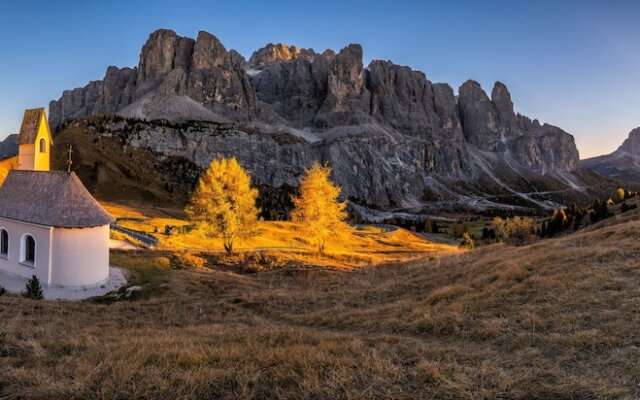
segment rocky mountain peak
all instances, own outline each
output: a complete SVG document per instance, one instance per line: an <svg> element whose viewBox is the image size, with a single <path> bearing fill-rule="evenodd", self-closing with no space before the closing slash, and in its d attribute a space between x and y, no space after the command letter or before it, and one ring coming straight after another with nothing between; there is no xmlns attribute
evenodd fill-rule
<svg viewBox="0 0 640 400"><path fill-rule="evenodd" d="M193 47L192 64L192 68L196 70L213 68L222 66L230 62L229 55L225 47L218 39L218 38L208 32L200 31Z"/></svg>
<svg viewBox="0 0 640 400"><path fill-rule="evenodd" d="M484 101L484 99L489 100L489 99L486 93L482 88L480 84L476 80L469 79L460 86L458 90L459 97L469 97Z"/></svg>
<svg viewBox="0 0 640 400"><path fill-rule="evenodd" d="M499 82L495 82L491 95L491 100L494 104L498 110L504 111L505 113L509 113L513 114L513 105L510 93L504 83L497 81Z"/></svg>
<svg viewBox="0 0 640 400"><path fill-rule="evenodd" d="M583 166L604 176L627 181L636 184L640 184L640 167L638 166L640 161L640 127L632 130L619 148L612 153L581 160Z"/></svg>
<svg viewBox="0 0 640 400"><path fill-rule="evenodd" d="M173 30L161 29L152 33L142 49L138 69L138 81L141 83L154 83L165 76L172 70L177 67L188 69L190 64L190 56L194 43L193 39L180 37Z"/></svg>
<svg viewBox="0 0 640 400"><path fill-rule="evenodd" d="M469 80L459 87L458 100L462 125L465 136L467 140L484 150L488 150L495 151L500 139L500 132L498 128L498 120L494 106L489 98L478 82L473 80Z"/></svg>
<svg viewBox="0 0 640 400"><path fill-rule="evenodd" d="M277 62L286 62L300 57L304 57L311 60L317 54L311 49L302 49L294 45L290 46L284 43L272 44L274 43L269 43L264 47L254 52L247 63L250 68L262 69Z"/></svg>
<svg viewBox="0 0 640 400"><path fill-rule="evenodd" d="M495 107L498 116L503 124L508 126L511 128L515 125L516 115L514 111L511 95L506 86L506 85L499 81L494 84L491 96L491 100Z"/></svg>
<svg viewBox="0 0 640 400"><path fill-rule="evenodd" d="M636 140L640 141L640 127L633 129L629 134L629 139Z"/></svg>
<svg viewBox="0 0 640 400"><path fill-rule="evenodd" d="M361 45L351 44L341 50L331 62L328 75L327 95L319 111L315 121L317 127L329 127L339 125L357 125L369 120L370 102L370 94L365 85L364 72L362 58L363 53Z"/></svg>
<svg viewBox="0 0 640 400"><path fill-rule="evenodd" d="M322 54L322 56L328 59L332 59L336 56L336 52L334 50L330 49L326 49Z"/></svg>
<svg viewBox="0 0 640 400"><path fill-rule="evenodd" d="M357 67L352 71L362 70L363 66L362 60L363 56L363 50L360 44L350 44L342 49L340 51L336 56L340 64L350 69L351 69L351 65Z"/></svg>
<svg viewBox="0 0 640 400"><path fill-rule="evenodd" d="M632 130L629 134L627 139L623 143L618 150L618 151L622 150L627 152L631 154L640 156L640 127L639 127Z"/></svg>

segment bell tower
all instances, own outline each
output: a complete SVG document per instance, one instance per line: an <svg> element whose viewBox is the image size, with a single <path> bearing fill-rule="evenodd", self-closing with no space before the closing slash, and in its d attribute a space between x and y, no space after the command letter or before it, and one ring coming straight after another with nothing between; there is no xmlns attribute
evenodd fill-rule
<svg viewBox="0 0 640 400"><path fill-rule="evenodd" d="M18 139L19 150L18 159L18 170L46 171L50 171L50 155L53 142L44 107L43 108L31 109L25 111Z"/></svg>

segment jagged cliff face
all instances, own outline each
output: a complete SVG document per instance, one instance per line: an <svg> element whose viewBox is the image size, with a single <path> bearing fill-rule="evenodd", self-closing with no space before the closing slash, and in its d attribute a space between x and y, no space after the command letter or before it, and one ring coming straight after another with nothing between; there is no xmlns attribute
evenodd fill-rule
<svg viewBox="0 0 640 400"><path fill-rule="evenodd" d="M296 46L288 46L284 43L274 44L269 43L265 47L254 52L246 65L251 69L262 69L273 64L280 62L287 62L299 58L304 58L308 60L313 60L316 54L312 49L301 49Z"/></svg>
<svg viewBox="0 0 640 400"><path fill-rule="evenodd" d="M161 30L152 34L142 50L138 68L109 68L104 79L64 93L60 99L50 103L50 121L54 127L78 117L99 114L115 114L140 120L209 121L197 129L187 124L167 126L151 123L127 138L131 145L147 148L163 156L182 155L204 168L216 155L236 155L254 174L258 184L296 186L302 171L314 161L328 162L333 166L335 179L342 185L345 196L361 204L376 208L417 207L434 202L489 204L489 196L497 192L535 206L544 207L553 205L525 193L546 188L579 187L583 185L577 175L579 157L572 136L556 127L540 124L514 112L511 97L505 85L497 82L489 98L477 82L468 81L459 88L457 98L449 85L431 83L423 73L388 61L373 61L365 68L360 45L349 45L337 53L329 50L320 53L282 44L270 44L254 53L247 62L235 50L227 51L217 38L205 32L199 33L196 40L177 36L173 31ZM218 135L220 126L235 126Z"/></svg>
<svg viewBox="0 0 640 400"><path fill-rule="evenodd" d="M128 117L158 119L187 119L223 121L232 120L246 120L254 117L256 109L256 96L237 52L228 52L218 39L205 32L200 32L196 40L177 36L174 31L160 30L152 34L142 50L138 67L134 69L109 67L104 80L92 82L85 87L65 92L59 101L50 103L50 122L52 126L57 126L71 119L88 115L117 113Z"/></svg>
<svg viewBox="0 0 640 400"><path fill-rule="evenodd" d="M640 156L640 127L639 127L632 130L629 134L627 139L623 143L618 150L618 151L622 152L626 152L632 154Z"/></svg>
<svg viewBox="0 0 640 400"><path fill-rule="evenodd" d="M618 149L610 154L582 160L581 163L585 167L598 173L608 177L631 182L637 185L640 184L640 127L634 129L629 133L628 137Z"/></svg>

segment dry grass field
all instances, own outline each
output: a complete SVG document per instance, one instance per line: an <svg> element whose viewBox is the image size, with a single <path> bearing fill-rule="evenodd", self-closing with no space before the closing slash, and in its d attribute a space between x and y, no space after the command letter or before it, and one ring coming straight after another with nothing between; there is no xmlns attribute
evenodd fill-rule
<svg viewBox="0 0 640 400"><path fill-rule="evenodd" d="M428 253L421 260L344 270L290 262L282 267L249 274L217 266L212 260L200 267L175 269L170 262L151 262L145 257L127 267L133 282L146 288L132 300L109 303L32 301L13 295L0 296L0 399L250 398L453 399L632 399L640 396L640 214L635 210L575 234L522 247L488 246L470 252L450 254Z"/></svg>

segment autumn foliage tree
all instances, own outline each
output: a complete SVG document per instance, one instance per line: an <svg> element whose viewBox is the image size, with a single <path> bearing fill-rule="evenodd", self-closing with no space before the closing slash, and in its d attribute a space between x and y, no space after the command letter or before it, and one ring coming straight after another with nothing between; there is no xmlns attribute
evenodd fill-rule
<svg viewBox="0 0 640 400"><path fill-rule="evenodd" d="M494 218L492 225L493 227L498 233L503 240L507 243L519 246L527 244L535 240L535 225L532 218L515 216L516 217L505 219L498 217Z"/></svg>
<svg viewBox="0 0 640 400"><path fill-rule="evenodd" d="M291 216L293 221L299 223L304 234L310 239L316 243L320 252L324 251L327 238L347 228L347 224L343 221L346 217L346 202L339 201L340 187L334 185L330 178L331 168L315 163L310 169L306 170L306 174L301 183L299 190L300 194L292 198L294 206Z"/></svg>
<svg viewBox="0 0 640 400"><path fill-rule="evenodd" d="M200 178L196 188L191 196L190 202L185 211L189 219L197 225L207 236L222 237L224 244L224 249L229 253L233 252L233 246L235 239L245 236L254 230L258 220L257 216L259 211L256 206L257 189L251 187L250 177L235 158L214 160Z"/></svg>
<svg viewBox="0 0 640 400"><path fill-rule="evenodd" d="M621 187L616 190L616 196L619 202L621 202L625 200L627 191L623 188Z"/></svg>

